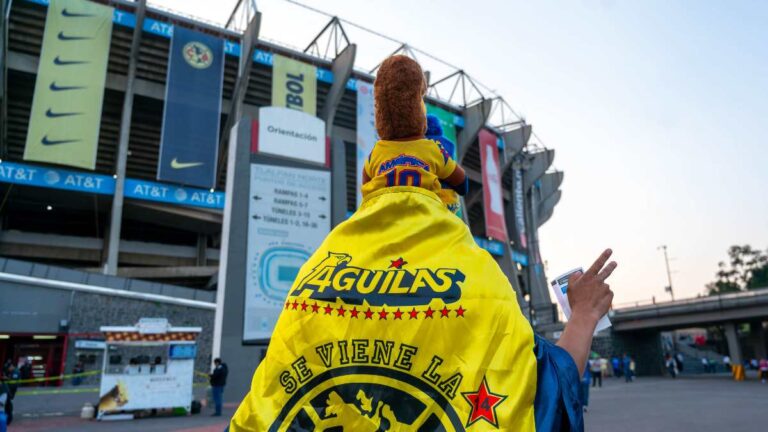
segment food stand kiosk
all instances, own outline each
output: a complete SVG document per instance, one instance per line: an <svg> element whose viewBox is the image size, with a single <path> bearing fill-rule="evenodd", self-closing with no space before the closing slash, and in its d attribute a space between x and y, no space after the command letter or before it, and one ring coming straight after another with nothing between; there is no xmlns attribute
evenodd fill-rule
<svg viewBox="0 0 768 432"><path fill-rule="evenodd" d="M143 318L134 326L106 326L99 328L105 335L105 348L98 410L97 415L98 420L113 418L133 418L133 412L142 410L183 408L189 414L193 396L194 361L196 356L197 338L202 329L198 327L172 327L165 318Z"/></svg>

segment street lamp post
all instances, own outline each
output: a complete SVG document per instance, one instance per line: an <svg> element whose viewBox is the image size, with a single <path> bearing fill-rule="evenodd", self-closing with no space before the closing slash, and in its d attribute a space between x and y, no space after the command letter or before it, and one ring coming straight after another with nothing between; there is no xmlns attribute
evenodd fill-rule
<svg viewBox="0 0 768 432"><path fill-rule="evenodd" d="M669 292L671 296L672 301L674 301L674 294L672 285L671 274L668 255L667 250L667 245L662 245L656 249L663 249L664 255L668 280L668 286L665 287L665 291Z"/></svg>

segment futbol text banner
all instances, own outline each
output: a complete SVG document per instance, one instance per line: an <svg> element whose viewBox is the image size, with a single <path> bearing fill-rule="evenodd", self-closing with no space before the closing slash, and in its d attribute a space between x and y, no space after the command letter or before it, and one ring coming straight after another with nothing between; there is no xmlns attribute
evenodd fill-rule
<svg viewBox="0 0 768 432"><path fill-rule="evenodd" d="M276 54L273 58L272 101L272 106L291 108L316 116L317 70L315 66Z"/></svg>

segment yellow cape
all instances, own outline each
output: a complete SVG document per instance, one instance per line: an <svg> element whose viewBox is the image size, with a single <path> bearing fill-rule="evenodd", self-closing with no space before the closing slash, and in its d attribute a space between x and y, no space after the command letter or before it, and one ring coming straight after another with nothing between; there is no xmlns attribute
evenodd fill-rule
<svg viewBox="0 0 768 432"><path fill-rule="evenodd" d="M340 426L346 431L487 430L534 431L533 404L536 388L536 362L533 351L533 331L521 312L511 285L491 256L476 245L466 225L447 210L435 194L420 188L396 187L373 192L351 218L334 229L300 271L278 321L266 355L253 377L251 388L231 421L230 431L324 430Z"/></svg>

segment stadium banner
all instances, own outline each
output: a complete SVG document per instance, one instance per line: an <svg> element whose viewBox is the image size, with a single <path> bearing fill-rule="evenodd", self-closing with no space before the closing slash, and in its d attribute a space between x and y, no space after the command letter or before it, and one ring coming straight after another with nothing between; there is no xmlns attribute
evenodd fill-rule
<svg viewBox="0 0 768 432"><path fill-rule="evenodd" d="M330 230L330 171L284 167L253 163L251 167L247 249L243 341L259 341L270 338L289 291L302 265L320 245Z"/></svg>
<svg viewBox="0 0 768 432"><path fill-rule="evenodd" d="M114 178L111 176L40 166L3 161L0 165L0 182L27 186L31 186L100 194L110 195L114 193L115 183Z"/></svg>
<svg viewBox="0 0 768 432"><path fill-rule="evenodd" d="M478 138L480 148L483 185L484 211L486 230L486 235L492 238L503 242L507 242L508 238L505 221L503 205L503 199L501 183L501 177L499 165L499 154L497 144L497 136L486 129L482 129L479 133Z"/></svg>
<svg viewBox="0 0 768 432"><path fill-rule="evenodd" d="M174 25L170 23L157 20L149 17L145 17L143 27L143 31L151 34L170 39L173 34ZM115 9L112 19L113 23L122 26L130 28L134 28L136 24L136 19L135 14L123 10ZM272 67L274 54L267 51L256 49L253 56L253 62L267 66ZM234 42L224 41L224 53L238 58L241 54L240 44ZM316 68L316 80L331 84L333 83L333 74L331 70L320 68ZM357 90L357 80L351 77L346 84L346 88L353 90ZM24 0L28 2L44 6L48 6L49 0ZM463 127L464 121L462 117L456 116L455 121L457 126Z"/></svg>
<svg viewBox="0 0 768 432"><path fill-rule="evenodd" d="M525 223L524 208L523 176L522 169L518 167L513 167L513 198L514 220L515 229L517 237L515 240L518 247L525 249L528 247Z"/></svg>
<svg viewBox="0 0 768 432"><path fill-rule="evenodd" d="M442 140L441 143L455 161L457 158L457 148L456 144L457 140L456 119L458 116L444 109L431 104L426 104L427 110L427 114L434 115L438 120L442 129L445 140ZM458 217L463 219L463 213L462 200L459 200L458 204L458 208L455 212Z"/></svg>
<svg viewBox="0 0 768 432"><path fill-rule="evenodd" d="M220 127L223 77L224 63L223 40L210 35L197 32L181 27L176 26L170 47L160 151L158 164L157 179L187 185L209 188L214 187L216 182L219 131Z"/></svg>
<svg viewBox="0 0 768 432"><path fill-rule="evenodd" d="M9 162L5 161L0 164L0 182L22 185L105 195L113 195L115 188L115 180L112 176L40 166ZM124 197L139 200L162 202L172 204L217 209L224 209L224 193L219 191L211 192L209 190L184 187L142 180L126 178Z"/></svg>
<svg viewBox="0 0 768 432"><path fill-rule="evenodd" d="M251 153L268 154L321 165L330 167L330 141L325 135L325 122L313 115L293 109L281 107L261 107L259 111L259 118L252 128L251 147Z"/></svg>
<svg viewBox="0 0 768 432"><path fill-rule="evenodd" d="M456 153L455 144L457 141L457 136L455 120L456 115L440 107L428 103L426 104L427 110L427 114L433 115L439 119L443 132L443 136L453 143L454 143L454 149L447 149L453 158L456 159Z"/></svg>
<svg viewBox="0 0 768 432"><path fill-rule="evenodd" d="M28 160L91 169L95 169L103 99L112 26L113 8L84 0L53 0L48 9L23 160Z"/></svg>
<svg viewBox="0 0 768 432"><path fill-rule="evenodd" d="M376 134L376 126L373 108L373 85L362 81L358 81L357 86L357 171L355 171L355 177L357 180L357 206L359 207L363 200L362 190L363 184L362 172L365 165L365 161L379 138Z"/></svg>
<svg viewBox="0 0 768 432"><path fill-rule="evenodd" d="M284 107L301 111L314 116L316 115L317 73L317 67L274 53L273 58L272 89L272 105L278 107Z"/></svg>
<svg viewBox="0 0 768 432"><path fill-rule="evenodd" d="M218 191L211 192L209 189L200 189L127 178L125 184L124 197L129 198L173 204L215 209L224 209L225 193Z"/></svg>

